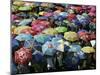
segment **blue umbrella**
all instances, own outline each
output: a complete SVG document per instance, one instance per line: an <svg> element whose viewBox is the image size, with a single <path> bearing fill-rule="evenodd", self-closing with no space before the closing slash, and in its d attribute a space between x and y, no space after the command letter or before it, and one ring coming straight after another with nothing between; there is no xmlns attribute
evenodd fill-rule
<svg viewBox="0 0 100 75"><path fill-rule="evenodd" d="M18 40L14 39L12 39L12 49L19 46L19 44Z"/></svg>
<svg viewBox="0 0 100 75"><path fill-rule="evenodd" d="M42 62L43 62L44 56L43 58L43 53L39 51L35 50L32 55L32 61L37 63Z"/></svg>
<svg viewBox="0 0 100 75"><path fill-rule="evenodd" d="M48 18L44 16L40 17L37 18L43 20L48 20Z"/></svg>
<svg viewBox="0 0 100 75"><path fill-rule="evenodd" d="M79 45L70 45L70 49L67 51L72 52L77 52L81 50L81 46Z"/></svg>
<svg viewBox="0 0 100 75"><path fill-rule="evenodd" d="M20 34L14 38L20 41L25 41L33 39L33 36L29 34L22 34L24 33Z"/></svg>
<svg viewBox="0 0 100 75"><path fill-rule="evenodd" d="M42 47L42 51L44 55L53 56L54 55L56 51L53 46L52 43L52 42L47 41Z"/></svg>
<svg viewBox="0 0 100 75"><path fill-rule="evenodd" d="M31 48L32 49L34 45L34 39L30 39L32 40L28 40L24 42L24 47L29 48Z"/></svg>
<svg viewBox="0 0 100 75"><path fill-rule="evenodd" d="M81 51L78 51L77 54L78 55L80 59L84 59L85 57L85 53Z"/></svg>
<svg viewBox="0 0 100 75"><path fill-rule="evenodd" d="M34 40L36 40L38 42L43 44L44 43L47 41L51 40L51 36L50 36L43 34L39 34L34 36Z"/></svg>
<svg viewBox="0 0 100 75"><path fill-rule="evenodd" d="M32 22L32 19L24 19L20 21L18 25L27 25Z"/></svg>
<svg viewBox="0 0 100 75"><path fill-rule="evenodd" d="M15 64L13 63L11 63L11 74L15 75L17 72L17 68Z"/></svg>
<svg viewBox="0 0 100 75"><path fill-rule="evenodd" d="M67 12L63 12L59 13L59 16L62 16L63 18L67 18L68 14Z"/></svg>

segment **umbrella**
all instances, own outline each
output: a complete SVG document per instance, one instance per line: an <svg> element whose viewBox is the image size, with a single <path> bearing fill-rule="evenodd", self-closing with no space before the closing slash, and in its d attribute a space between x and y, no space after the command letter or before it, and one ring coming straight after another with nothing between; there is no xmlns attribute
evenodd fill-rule
<svg viewBox="0 0 100 75"><path fill-rule="evenodd" d="M39 51L35 50L37 51L33 52L32 57L33 60L31 61L38 63L43 62L44 56L43 58L43 53Z"/></svg>
<svg viewBox="0 0 100 75"><path fill-rule="evenodd" d="M42 47L42 51L44 55L53 56L55 54L56 50L54 48L52 44L52 42L48 42L48 40Z"/></svg>
<svg viewBox="0 0 100 75"><path fill-rule="evenodd" d="M39 15L43 16L45 12L46 11L42 11L38 13Z"/></svg>
<svg viewBox="0 0 100 75"><path fill-rule="evenodd" d="M29 34L20 34L14 38L20 41L24 41L33 39L33 36Z"/></svg>
<svg viewBox="0 0 100 75"><path fill-rule="evenodd" d="M19 6L23 6L24 4L24 2L22 1L15 1L14 0L13 5Z"/></svg>
<svg viewBox="0 0 100 75"><path fill-rule="evenodd" d="M59 51L64 52L64 43L63 39L62 39L58 37L55 37L52 39L52 43L55 49Z"/></svg>
<svg viewBox="0 0 100 75"><path fill-rule="evenodd" d="M43 34L39 34L34 36L34 40L35 40L40 43L45 43L47 41L51 40L51 37L47 35Z"/></svg>
<svg viewBox="0 0 100 75"><path fill-rule="evenodd" d="M43 29L42 33L50 35L54 35L58 33L54 28L49 28L44 30Z"/></svg>
<svg viewBox="0 0 100 75"><path fill-rule="evenodd" d="M34 39L30 39L32 40L28 40L24 42L24 46L25 48L29 48L32 49L34 45Z"/></svg>
<svg viewBox="0 0 100 75"><path fill-rule="evenodd" d="M29 60L30 62L32 58L32 54L31 50L24 47L21 48L17 51L15 53L15 62L18 64L28 64L29 62Z"/></svg>
<svg viewBox="0 0 100 75"><path fill-rule="evenodd" d="M31 27L27 26L19 26L14 29L14 34L20 34L22 30L27 29L31 29Z"/></svg>
<svg viewBox="0 0 100 75"><path fill-rule="evenodd" d="M67 12L62 12L58 14L60 15L58 16L63 16L61 17L65 18L69 15L68 14Z"/></svg>
<svg viewBox="0 0 100 75"><path fill-rule="evenodd" d="M20 33L28 34L35 35L37 33L31 29L33 28L27 28L22 30L21 29Z"/></svg>
<svg viewBox="0 0 100 75"><path fill-rule="evenodd" d="M11 7L12 12L14 12L18 11L18 6L12 5L12 9Z"/></svg>
<svg viewBox="0 0 100 75"><path fill-rule="evenodd" d="M81 46L79 45L75 45L77 44L73 45L70 45L70 49L67 51L72 52L79 52L81 50Z"/></svg>
<svg viewBox="0 0 100 75"><path fill-rule="evenodd" d="M24 20L20 21L18 25L22 25L20 26L25 25L29 25L27 24L31 23L32 19L22 19Z"/></svg>
<svg viewBox="0 0 100 75"><path fill-rule="evenodd" d="M53 13L51 12L45 12L43 15L43 16L48 17L54 16L53 15Z"/></svg>
<svg viewBox="0 0 100 75"><path fill-rule="evenodd" d="M55 30L57 30L58 34L59 33L67 32L67 28L65 27L56 27Z"/></svg>
<svg viewBox="0 0 100 75"><path fill-rule="evenodd" d="M17 9L20 11L28 11L32 10L32 7L30 6L21 6Z"/></svg>
<svg viewBox="0 0 100 75"><path fill-rule="evenodd" d="M95 51L96 50L92 47L88 46L84 47L81 49L84 53L94 53Z"/></svg>
<svg viewBox="0 0 100 75"><path fill-rule="evenodd" d="M70 32L65 32L64 34L64 38L69 41L73 42L77 40L78 40L78 36L76 32L68 31Z"/></svg>
<svg viewBox="0 0 100 75"><path fill-rule="evenodd" d="M12 39L11 43L12 41L12 49L18 47L19 47L19 43L16 39Z"/></svg>

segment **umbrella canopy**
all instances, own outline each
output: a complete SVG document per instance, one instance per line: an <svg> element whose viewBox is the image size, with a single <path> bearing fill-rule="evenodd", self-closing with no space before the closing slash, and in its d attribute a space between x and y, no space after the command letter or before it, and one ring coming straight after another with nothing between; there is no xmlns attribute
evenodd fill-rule
<svg viewBox="0 0 100 75"><path fill-rule="evenodd" d="M52 44L52 42L48 42L48 40L42 47L42 51L44 55L53 56L55 54L56 50L54 48Z"/></svg>
<svg viewBox="0 0 100 75"><path fill-rule="evenodd" d="M47 41L51 40L51 37L47 35L43 34L39 34L34 36L34 40L35 40L40 43L45 43Z"/></svg>
<svg viewBox="0 0 100 75"><path fill-rule="evenodd" d="M20 34L22 30L27 29L31 29L31 27L27 26L19 26L14 29L14 34Z"/></svg>
<svg viewBox="0 0 100 75"><path fill-rule="evenodd" d="M77 40L78 40L78 36L76 32L68 31L70 32L65 32L64 34L64 38L69 41L73 42Z"/></svg>
<svg viewBox="0 0 100 75"><path fill-rule="evenodd" d="M56 27L55 30L57 30L58 33L62 33L67 31L67 28L65 27Z"/></svg>
<svg viewBox="0 0 100 75"><path fill-rule="evenodd" d="M31 23L32 19L24 19L20 21L18 25L24 26L22 25L29 25L27 24Z"/></svg>
<svg viewBox="0 0 100 75"><path fill-rule="evenodd" d="M55 49L59 51L64 52L64 40L58 37L54 37L52 40L52 43Z"/></svg>
<svg viewBox="0 0 100 75"><path fill-rule="evenodd" d="M92 47L88 46L84 47L81 49L84 53L94 53L95 51L96 50Z"/></svg>
<svg viewBox="0 0 100 75"><path fill-rule="evenodd" d="M15 1L14 0L13 5L19 6L23 6L24 4L24 2L22 1Z"/></svg>
<svg viewBox="0 0 100 75"><path fill-rule="evenodd" d="M42 31L42 33L50 35L54 35L58 33L54 28L47 28L49 29L44 29L46 30Z"/></svg>
<svg viewBox="0 0 100 75"><path fill-rule="evenodd" d="M20 11L28 11L32 10L32 7L30 6L22 6L17 9Z"/></svg>
<svg viewBox="0 0 100 75"><path fill-rule="evenodd" d="M32 55L32 59L34 59L32 61L37 63L42 62L44 57L43 58L43 53L39 51L36 50Z"/></svg>
<svg viewBox="0 0 100 75"><path fill-rule="evenodd" d="M24 41L33 39L33 36L29 34L20 34L14 38L20 41Z"/></svg>
<svg viewBox="0 0 100 75"><path fill-rule="evenodd" d="M22 30L21 29L20 33L28 34L35 35L37 33L31 29L33 28L27 28Z"/></svg>
<svg viewBox="0 0 100 75"><path fill-rule="evenodd" d="M12 39L12 49L19 46L19 43L16 39Z"/></svg>
<svg viewBox="0 0 100 75"><path fill-rule="evenodd" d="M81 46L79 45L70 45L70 49L67 51L72 52L79 52L81 50Z"/></svg>
<svg viewBox="0 0 100 75"><path fill-rule="evenodd" d="M28 40L24 42L24 46L25 48L29 48L32 49L34 45L34 39L30 39L32 40Z"/></svg>
<svg viewBox="0 0 100 75"><path fill-rule="evenodd" d="M17 51L15 53L15 62L18 64L28 64L29 62L32 58L32 54L31 50L24 47L22 48L21 48Z"/></svg>

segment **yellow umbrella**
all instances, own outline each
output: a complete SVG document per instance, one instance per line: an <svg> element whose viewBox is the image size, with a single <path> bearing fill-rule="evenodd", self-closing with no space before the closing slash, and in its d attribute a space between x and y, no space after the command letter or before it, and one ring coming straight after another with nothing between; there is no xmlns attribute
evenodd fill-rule
<svg viewBox="0 0 100 75"><path fill-rule="evenodd" d="M39 15L44 15L44 13L46 12L43 11L39 12Z"/></svg>
<svg viewBox="0 0 100 75"><path fill-rule="evenodd" d="M19 6L23 6L24 4L24 2L22 1L14 1L13 4Z"/></svg>
<svg viewBox="0 0 100 75"><path fill-rule="evenodd" d="M42 31L42 33L50 35L54 35L58 33L54 28L47 28L49 29L44 29L46 30Z"/></svg>
<svg viewBox="0 0 100 75"><path fill-rule="evenodd" d="M73 42L77 40L78 40L78 36L76 32L70 31L69 32L65 32L64 34L64 38L69 41Z"/></svg>
<svg viewBox="0 0 100 75"><path fill-rule="evenodd" d="M17 27L13 25L12 24L11 29L12 35L14 33L14 29Z"/></svg>
<svg viewBox="0 0 100 75"><path fill-rule="evenodd" d="M95 51L96 50L92 47L88 46L84 47L81 49L84 53L94 53Z"/></svg>
<svg viewBox="0 0 100 75"><path fill-rule="evenodd" d="M31 27L27 26L18 26L20 27L16 27L14 30L14 34L20 34L22 30L27 29L31 29Z"/></svg>

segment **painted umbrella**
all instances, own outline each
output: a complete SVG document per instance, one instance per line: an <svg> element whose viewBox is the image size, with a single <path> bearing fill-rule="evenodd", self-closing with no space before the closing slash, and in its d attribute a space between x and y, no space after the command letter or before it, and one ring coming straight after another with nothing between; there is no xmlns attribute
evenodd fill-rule
<svg viewBox="0 0 100 75"><path fill-rule="evenodd" d="M59 51L64 52L64 40L58 37L54 37L52 40L52 43L55 49Z"/></svg>
<svg viewBox="0 0 100 75"><path fill-rule="evenodd" d="M57 30L58 33L62 33L67 32L67 28L65 27L56 27L55 30Z"/></svg>
<svg viewBox="0 0 100 75"><path fill-rule="evenodd" d="M69 32L65 32L64 34L64 38L69 41L73 42L78 40L78 36L76 32L70 31Z"/></svg>
<svg viewBox="0 0 100 75"><path fill-rule="evenodd" d="M20 11L28 11L32 10L32 7L30 6L22 6L17 9Z"/></svg>
<svg viewBox="0 0 100 75"><path fill-rule="evenodd" d="M33 39L33 36L29 34L20 34L14 38L20 41L25 41Z"/></svg>
<svg viewBox="0 0 100 75"><path fill-rule="evenodd" d="M84 53L94 53L95 51L96 50L92 47L88 46L84 47L81 49Z"/></svg>
<svg viewBox="0 0 100 75"><path fill-rule="evenodd" d="M56 50L54 48L52 44L52 42L47 41L42 47L42 51L44 55L53 56L56 52Z"/></svg>
<svg viewBox="0 0 100 75"><path fill-rule="evenodd" d="M79 52L81 50L81 46L79 45L75 45L77 44L73 45L70 45L70 49L67 51L72 52Z"/></svg>
<svg viewBox="0 0 100 75"><path fill-rule="evenodd" d="M32 22L32 19L24 19L20 21L18 25L24 26L22 25L27 25Z"/></svg>
<svg viewBox="0 0 100 75"><path fill-rule="evenodd" d="M54 35L58 33L57 30L56 30L53 28L47 28L49 29L44 29L46 30L42 31L42 33L50 35Z"/></svg>
<svg viewBox="0 0 100 75"><path fill-rule="evenodd" d="M51 39L51 37L45 34L39 34L34 36L34 40L35 40L40 43L45 43L46 41L50 41Z"/></svg>
<svg viewBox="0 0 100 75"><path fill-rule="evenodd" d="M31 60L35 63L43 62L44 56L43 58L43 53L39 51L36 50L32 55L32 59L34 60Z"/></svg>
<svg viewBox="0 0 100 75"><path fill-rule="evenodd" d="M19 26L14 29L14 34L20 34L22 30L27 29L31 29L31 27L27 26Z"/></svg>
<svg viewBox="0 0 100 75"><path fill-rule="evenodd" d="M18 64L23 64L21 65L25 64L28 64L29 62L29 60L30 62L32 58L32 54L31 49L30 49L23 47L21 48L17 51L15 53L15 62Z"/></svg>

